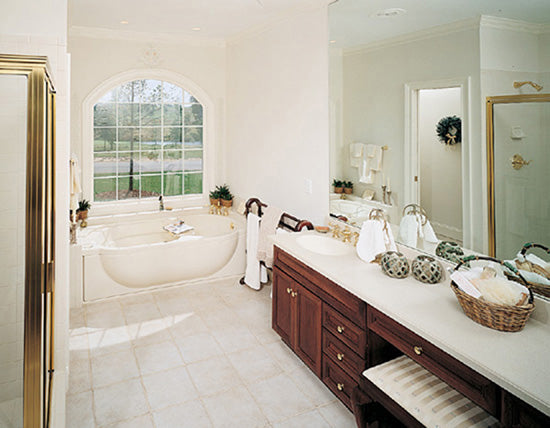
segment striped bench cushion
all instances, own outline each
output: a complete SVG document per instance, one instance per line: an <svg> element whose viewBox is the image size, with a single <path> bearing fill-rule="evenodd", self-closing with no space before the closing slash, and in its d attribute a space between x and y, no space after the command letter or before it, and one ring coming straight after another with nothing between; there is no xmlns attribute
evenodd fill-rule
<svg viewBox="0 0 550 428"><path fill-rule="evenodd" d="M496 419L463 395L432 374L407 356L401 357L366 370L363 375L416 419L427 427L439 428L496 427L501 426Z"/></svg>

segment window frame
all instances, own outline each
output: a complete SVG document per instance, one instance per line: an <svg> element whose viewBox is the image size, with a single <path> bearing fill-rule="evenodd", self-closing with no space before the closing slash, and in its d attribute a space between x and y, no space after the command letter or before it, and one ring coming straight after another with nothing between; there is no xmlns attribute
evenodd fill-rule
<svg viewBox="0 0 550 428"><path fill-rule="evenodd" d="M158 80L178 86L190 94L202 105L203 117L203 138L202 193L196 194L169 196L164 197L165 202L175 208L182 208L205 205L208 198L208 190L212 187L214 180L215 150L213 146L213 109L211 100L202 89L192 81L181 75L164 70L133 70L115 76L107 80L93 90L84 101L82 111L82 198L90 200L94 207L94 215L106 215L110 214L158 210L158 198L133 198L124 200L94 201L94 107L104 95L125 83L137 80ZM182 143L182 157L184 152Z"/></svg>

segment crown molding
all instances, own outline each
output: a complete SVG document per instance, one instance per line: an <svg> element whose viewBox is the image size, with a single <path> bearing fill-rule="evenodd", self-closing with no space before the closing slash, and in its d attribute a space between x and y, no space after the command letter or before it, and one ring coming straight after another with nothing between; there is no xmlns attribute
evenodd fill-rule
<svg viewBox="0 0 550 428"><path fill-rule="evenodd" d="M181 43L194 46L225 47L226 43L224 39L218 38L209 38L197 36L190 36L172 33L161 33L143 32L116 30L94 27L76 26L69 27L69 37L82 37L86 38L120 40L152 43L150 42L176 44Z"/></svg>
<svg viewBox="0 0 550 428"><path fill-rule="evenodd" d="M503 18L491 16L483 15L480 20L480 28L488 28L505 30L535 34L544 34L550 32L550 24L538 24L525 21Z"/></svg>
<svg viewBox="0 0 550 428"><path fill-rule="evenodd" d="M468 19L445 24L414 32L374 42L348 48L344 48L344 55L346 56L370 52L395 46L436 37L473 29L478 29L480 25L480 18L478 17Z"/></svg>
<svg viewBox="0 0 550 428"><path fill-rule="evenodd" d="M237 44L242 41L256 36L267 31L274 26L287 20L301 15L305 13L318 10L324 8L328 9L329 5L340 0L311 0L304 5L292 7L285 12L261 24L249 28L227 38L226 41L227 45L230 46Z"/></svg>

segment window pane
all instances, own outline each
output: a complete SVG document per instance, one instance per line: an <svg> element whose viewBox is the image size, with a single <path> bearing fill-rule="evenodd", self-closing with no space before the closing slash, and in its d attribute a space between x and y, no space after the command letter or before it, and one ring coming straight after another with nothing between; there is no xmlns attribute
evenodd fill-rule
<svg viewBox="0 0 550 428"><path fill-rule="evenodd" d="M202 127L186 127L184 133L184 137L185 147L199 148L202 147Z"/></svg>
<svg viewBox="0 0 550 428"><path fill-rule="evenodd" d="M182 125L182 105L175 105L169 104L164 106L164 118L163 118L165 126L176 125Z"/></svg>
<svg viewBox="0 0 550 428"><path fill-rule="evenodd" d="M202 193L202 173L190 173L188 174L184 174L184 194L198 194Z"/></svg>
<svg viewBox="0 0 550 428"><path fill-rule="evenodd" d="M94 126L116 126L116 108L114 103L99 103L94 106Z"/></svg>
<svg viewBox="0 0 550 428"><path fill-rule="evenodd" d="M202 171L202 150L186 150L184 153L185 162L184 160L184 167L185 171Z"/></svg>
<svg viewBox="0 0 550 428"><path fill-rule="evenodd" d="M138 198L140 197L140 180L139 176L135 175L133 176L126 176L118 178L118 199L120 200Z"/></svg>
<svg viewBox="0 0 550 428"><path fill-rule="evenodd" d="M94 154L94 177L109 176L115 176L116 174L117 155L116 152L102 152Z"/></svg>
<svg viewBox="0 0 550 428"><path fill-rule="evenodd" d="M139 128L118 128L118 151L126 151L135 150L139 149Z"/></svg>
<svg viewBox="0 0 550 428"><path fill-rule="evenodd" d="M141 154L141 159L140 163L141 173L144 174L157 174L161 173L161 169L160 152L158 151L143 151Z"/></svg>
<svg viewBox="0 0 550 428"><path fill-rule="evenodd" d="M199 103L199 102L194 96L189 93L185 91L184 94L184 104Z"/></svg>
<svg viewBox="0 0 550 428"><path fill-rule="evenodd" d="M142 104L141 109L141 126L150 126L161 125L161 104Z"/></svg>
<svg viewBox="0 0 550 428"><path fill-rule="evenodd" d="M116 137L116 128L94 128L94 152L107 151L112 151L116 150L116 143L115 145Z"/></svg>
<svg viewBox="0 0 550 428"><path fill-rule="evenodd" d="M142 88L141 101L144 103L153 103L160 102L161 100L162 86L162 82L157 80L144 80L140 82Z"/></svg>
<svg viewBox="0 0 550 428"><path fill-rule="evenodd" d="M182 103L183 89L175 85L171 84L167 82L163 82L163 101L166 103Z"/></svg>
<svg viewBox="0 0 550 428"><path fill-rule="evenodd" d="M141 181L142 179L141 186L142 184L141 193L141 198L150 197L158 197L161 193L161 175L147 175L142 177Z"/></svg>
<svg viewBox="0 0 550 428"><path fill-rule="evenodd" d="M140 98L142 85L140 81L132 81L134 82L129 82L118 87L118 92L117 90L118 98L118 103L135 103L139 102Z"/></svg>
<svg viewBox="0 0 550 428"><path fill-rule="evenodd" d="M198 104L194 104L192 105L184 107L185 111L185 125L189 126L190 125L203 125L203 112L202 105Z"/></svg>
<svg viewBox="0 0 550 428"><path fill-rule="evenodd" d="M161 141L161 128L141 128L141 146L142 150L160 150L162 146Z"/></svg>
<svg viewBox="0 0 550 428"><path fill-rule="evenodd" d="M183 170L182 154L182 150L165 150L164 153L164 171L166 172L170 171L171 172L179 172Z"/></svg>
<svg viewBox="0 0 550 428"><path fill-rule="evenodd" d="M118 104L118 126L139 126L139 104L135 103L129 103L127 104Z"/></svg>
<svg viewBox="0 0 550 428"><path fill-rule="evenodd" d="M181 148L182 140L182 128L171 127L173 128L164 128L164 140L165 148Z"/></svg>
<svg viewBox="0 0 550 428"><path fill-rule="evenodd" d="M164 192L163 192L165 196L173 196L182 194L182 186L183 174L179 173L180 174L165 174L164 177Z"/></svg>
<svg viewBox="0 0 550 428"><path fill-rule="evenodd" d="M132 175L140 173L140 153L136 151L132 152L118 152L118 166L119 164L118 173L120 175Z"/></svg>
<svg viewBox="0 0 550 428"><path fill-rule="evenodd" d="M94 201L107 201L116 199L116 178L113 177L109 178L102 178L94 180Z"/></svg>

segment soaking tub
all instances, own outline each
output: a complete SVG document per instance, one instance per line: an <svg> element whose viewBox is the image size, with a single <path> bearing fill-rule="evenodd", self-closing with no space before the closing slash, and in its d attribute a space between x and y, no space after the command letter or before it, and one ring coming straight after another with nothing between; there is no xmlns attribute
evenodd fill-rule
<svg viewBox="0 0 550 428"><path fill-rule="evenodd" d="M83 296L85 301L129 293L149 288L208 278L218 278L242 274L244 270L244 222L242 217L235 214L224 217L199 211L178 213L168 212L135 215L115 216L103 220L103 224L91 225L81 235L83 270L82 278ZM162 228L167 225L182 221L194 229L177 236L173 235Z"/></svg>

